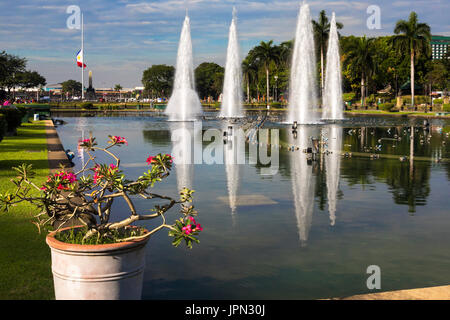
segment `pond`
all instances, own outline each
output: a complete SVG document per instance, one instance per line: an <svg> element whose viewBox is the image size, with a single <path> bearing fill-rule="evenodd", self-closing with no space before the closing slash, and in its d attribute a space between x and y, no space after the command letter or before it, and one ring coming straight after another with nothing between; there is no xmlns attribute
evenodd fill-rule
<svg viewBox="0 0 450 320"><path fill-rule="evenodd" d="M267 121L259 132L251 123L231 124L212 118L199 123L168 122L162 117L137 116L107 117L57 117L68 123L56 129L65 148L76 152L75 170L80 169L87 156L77 152L78 141L92 133L100 144L106 143L108 134L126 137L130 145L116 149L124 172L135 179L148 169L146 157L160 153L171 153L177 161L192 150L192 161L178 161L168 179L157 185L158 193L176 196L180 186L188 186L195 190L194 201L204 231L200 235L200 243L192 249L171 247L171 240L164 231L153 237L148 244L143 299L312 299L338 297L380 291L368 289L366 282L369 276L366 269L373 264L381 269L381 291L445 285L450 277L450 161L450 121L435 119L425 128L422 121L396 118L354 118L339 124L299 126L294 133L289 125ZM152 202L135 199L137 208L142 213L149 212ZM120 218L128 214L126 204L118 202L114 208ZM178 218L178 212L174 210L166 214L169 220ZM315 153L315 142L322 147L322 153ZM147 227L157 226L156 222L144 222ZM233 139L238 136L241 131L247 139Z"/></svg>

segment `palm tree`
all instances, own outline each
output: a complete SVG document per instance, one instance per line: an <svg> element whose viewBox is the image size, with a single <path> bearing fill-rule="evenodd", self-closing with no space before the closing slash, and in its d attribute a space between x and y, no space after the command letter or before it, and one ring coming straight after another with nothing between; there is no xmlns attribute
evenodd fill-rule
<svg viewBox="0 0 450 320"><path fill-rule="evenodd" d="M361 106L365 106L365 92L366 80L371 74L375 68L375 55L374 38L368 38L364 37L355 38L352 42L351 41L346 49L347 54L345 58L348 63L350 63L350 68L361 75Z"/></svg>
<svg viewBox="0 0 450 320"><path fill-rule="evenodd" d="M273 45L273 39L267 42L261 41L260 45L253 49L253 57L259 61L259 63L263 65L266 73L266 100L269 104L269 94L270 90L269 81L269 68L271 61L276 63L279 59L279 48Z"/></svg>
<svg viewBox="0 0 450 320"><path fill-rule="evenodd" d="M415 58L422 54L430 55L430 48L431 34L429 25L425 23L418 23L418 18L416 12L411 12L408 21L403 20L399 20L396 24L394 32L397 35L392 38L392 42L399 52L410 52L410 60L411 76L410 80L411 86L411 103L414 107L414 70Z"/></svg>
<svg viewBox="0 0 450 320"><path fill-rule="evenodd" d="M257 66L253 63L251 61L249 57L247 57L243 60L242 65L242 71L243 73L245 83L246 81L247 98L246 100L248 104L251 100L250 93L250 83L253 82L256 77L257 71Z"/></svg>
<svg viewBox="0 0 450 320"><path fill-rule="evenodd" d="M330 29L330 23L326 14L325 10L320 11L318 21L312 20L314 31L315 42L319 45L320 50L321 64L321 92L323 92L324 86L324 53L326 50L326 46L328 41ZM343 24L339 22L336 22L337 29L343 29Z"/></svg>
<svg viewBox="0 0 450 320"><path fill-rule="evenodd" d="M121 93L120 89L121 90L123 89L121 85L120 84L116 84L114 88L115 91L119 91L120 99L121 100L122 98Z"/></svg>

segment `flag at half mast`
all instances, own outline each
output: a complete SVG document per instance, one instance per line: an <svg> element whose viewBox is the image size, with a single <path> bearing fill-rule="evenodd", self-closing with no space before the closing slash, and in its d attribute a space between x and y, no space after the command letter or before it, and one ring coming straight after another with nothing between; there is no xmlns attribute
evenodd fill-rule
<svg viewBox="0 0 450 320"><path fill-rule="evenodd" d="M82 68L80 67L84 66L82 67L86 68L86 64L83 63L83 52L81 49L77 54L77 63L78 67Z"/></svg>

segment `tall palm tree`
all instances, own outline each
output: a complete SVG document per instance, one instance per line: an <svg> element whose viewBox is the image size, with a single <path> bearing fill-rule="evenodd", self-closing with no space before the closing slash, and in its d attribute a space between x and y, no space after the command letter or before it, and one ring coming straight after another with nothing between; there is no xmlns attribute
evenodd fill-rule
<svg viewBox="0 0 450 320"><path fill-rule="evenodd" d="M325 11L325 10L320 11L318 21L312 20L313 27L314 31L315 43L319 46L320 50L321 64L321 93L323 92L324 86L324 52L326 52L326 46L328 41L330 29L330 23ZM336 22L337 29L343 29L343 24L339 22Z"/></svg>
<svg viewBox="0 0 450 320"><path fill-rule="evenodd" d="M114 88L115 91L119 91L120 99L121 100L122 98L121 94L121 90L123 89L121 85L120 84L116 84Z"/></svg>
<svg viewBox="0 0 450 320"><path fill-rule="evenodd" d="M375 68L375 55L374 38L368 38L364 37L354 38L354 40L350 42L346 50L347 53L345 58L346 62L350 63L350 68L361 75L361 106L365 106L365 92L366 80L371 74Z"/></svg>
<svg viewBox="0 0 450 320"><path fill-rule="evenodd" d="M250 93L250 83L253 82L256 77L257 73L257 66L251 61L250 57L247 57L243 60L242 65L242 70L244 78L244 81L246 82L247 98L246 100L248 104L251 100Z"/></svg>
<svg viewBox="0 0 450 320"><path fill-rule="evenodd" d="M396 24L394 32L397 35L392 38L392 42L399 52L410 52L410 62L411 74L410 78L411 88L411 103L414 107L414 70L415 58L422 54L430 55L430 46L431 34L429 25L425 23L419 23L417 15L415 12L411 12L408 21L403 20L399 20Z"/></svg>
<svg viewBox="0 0 450 320"><path fill-rule="evenodd" d="M253 53L255 59L259 60L259 63L263 65L266 73L266 98L267 104L269 101L269 94L270 90L269 83L269 68L271 61L276 63L279 59L279 48L273 45L273 39L267 42L261 41L260 45L254 48Z"/></svg>

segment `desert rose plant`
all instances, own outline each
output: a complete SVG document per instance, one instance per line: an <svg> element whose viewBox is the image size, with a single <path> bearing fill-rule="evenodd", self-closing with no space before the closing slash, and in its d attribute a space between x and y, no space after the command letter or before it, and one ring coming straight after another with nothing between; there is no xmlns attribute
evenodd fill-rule
<svg viewBox="0 0 450 320"><path fill-rule="evenodd" d="M203 229L195 220L197 213L192 204L194 191L187 188L181 189L178 199L153 192L154 186L168 176L172 168L173 159L171 155L161 154L150 156L146 160L150 168L135 180L128 180L120 169L120 160L110 149L129 144L124 137L116 136L109 136L108 146L99 147L94 136L82 141L80 145L90 158L76 174L63 169L49 177L43 186L38 186L32 181L35 175L30 164L25 164L13 169L19 174L12 182L16 185L15 193L0 194L0 207L7 212L10 207L25 201L36 205L40 212L36 217L35 223L41 231L42 226L52 226L54 230L59 231L75 224L84 227L63 232L59 232L58 239L62 241L83 244L97 244L130 241L150 237L157 232L166 228L173 239L172 245L177 246L184 241L188 247L192 249L192 243L199 242L197 237ZM111 221L114 200L123 199L131 213L125 220ZM159 202L152 205L152 209L146 214L138 212L133 202L134 198L142 198ZM154 219L161 219L160 225L149 231L132 225L134 222ZM165 214L176 205L180 206L181 217L172 224L167 224ZM105 153L112 159L112 163L98 163L96 155L99 151Z"/></svg>

